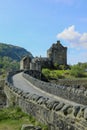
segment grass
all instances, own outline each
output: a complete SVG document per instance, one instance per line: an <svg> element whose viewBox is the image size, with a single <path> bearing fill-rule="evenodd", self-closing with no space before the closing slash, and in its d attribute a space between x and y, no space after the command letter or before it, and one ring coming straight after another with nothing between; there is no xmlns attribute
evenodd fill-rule
<svg viewBox="0 0 87 130"><path fill-rule="evenodd" d="M44 76L48 79L77 79L79 77L76 78L75 76L71 75L71 70L54 70L46 69L42 69L42 72ZM87 72L84 72L84 77L81 77L81 79L84 78L82 79L87 79Z"/></svg>
<svg viewBox="0 0 87 130"><path fill-rule="evenodd" d="M44 74L47 79L52 79L52 78L57 79L60 78L58 79L66 78L70 78L71 77L70 74L70 70L54 70L46 69L42 69L43 76Z"/></svg>
<svg viewBox="0 0 87 130"><path fill-rule="evenodd" d="M41 126L42 130L47 130L47 126L36 121L33 117L28 115L23 112L22 112L20 108L16 107L17 108L5 108L0 110L0 130L21 130L22 125L25 124L32 124L36 126Z"/></svg>

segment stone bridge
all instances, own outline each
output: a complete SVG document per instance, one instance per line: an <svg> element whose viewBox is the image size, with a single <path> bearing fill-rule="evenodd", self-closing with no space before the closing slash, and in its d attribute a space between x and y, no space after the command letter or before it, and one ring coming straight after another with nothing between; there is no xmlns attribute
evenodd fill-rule
<svg viewBox="0 0 87 130"><path fill-rule="evenodd" d="M50 83L46 82L44 82L31 76L32 72L30 70L27 74L27 72L24 73L24 72L17 71L19 72L11 72L9 73L5 82L5 84L4 91L7 97L7 105L10 106L14 106L16 105L20 107L25 112L33 116L39 121L48 125L48 129L51 130L87 130L87 90L78 88L79 87L72 86L74 87L67 86L63 86Z"/></svg>

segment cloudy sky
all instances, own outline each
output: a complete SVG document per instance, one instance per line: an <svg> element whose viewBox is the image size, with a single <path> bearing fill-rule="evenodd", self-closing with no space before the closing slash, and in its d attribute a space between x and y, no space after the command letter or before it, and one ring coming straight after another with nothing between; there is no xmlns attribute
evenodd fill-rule
<svg viewBox="0 0 87 130"><path fill-rule="evenodd" d="M63 45L68 47L68 64L75 64L79 62L87 62L87 0L0 0L0 42L11 44L23 47L29 51L35 56L46 56L46 50L53 44L51 43L56 43L57 40L60 40Z"/></svg>

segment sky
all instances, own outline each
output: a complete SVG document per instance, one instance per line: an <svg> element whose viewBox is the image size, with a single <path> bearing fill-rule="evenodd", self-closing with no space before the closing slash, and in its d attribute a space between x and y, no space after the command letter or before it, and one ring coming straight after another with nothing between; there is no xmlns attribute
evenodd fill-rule
<svg viewBox="0 0 87 130"><path fill-rule="evenodd" d="M39 56L46 57L46 52L52 45L52 44L57 42L57 40L60 40L61 44L64 46L68 47L67 54L67 60L68 64L76 64L79 62L87 62L87 0L0 0L0 42L5 43L6 43L22 47L26 49L31 52L34 56Z"/></svg>

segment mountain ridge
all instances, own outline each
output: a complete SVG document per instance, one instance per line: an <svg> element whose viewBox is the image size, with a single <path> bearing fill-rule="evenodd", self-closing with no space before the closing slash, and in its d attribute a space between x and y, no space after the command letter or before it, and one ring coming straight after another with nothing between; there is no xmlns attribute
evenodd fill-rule
<svg viewBox="0 0 87 130"><path fill-rule="evenodd" d="M32 59L33 57L32 53L28 51L24 48L19 46L11 45L13 44L1 43L0 41L0 56L2 57L7 56L5 57L9 57L13 60L20 61L23 57L24 56L29 55Z"/></svg>

